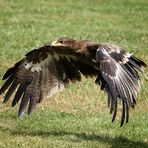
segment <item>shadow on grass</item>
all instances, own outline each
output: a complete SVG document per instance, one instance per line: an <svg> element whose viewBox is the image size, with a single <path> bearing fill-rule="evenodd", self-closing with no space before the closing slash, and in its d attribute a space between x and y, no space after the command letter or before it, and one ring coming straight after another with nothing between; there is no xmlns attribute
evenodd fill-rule
<svg viewBox="0 0 148 148"><path fill-rule="evenodd" d="M127 147L142 148L146 148L148 147L148 143L147 142L137 141L133 141L126 138L122 136L117 137L113 138L108 136L92 134L80 133L73 132L59 131L24 131L26 130L20 131L11 131L9 128L5 129L1 127L0 127L3 131L4 132L10 132L10 134L16 136L16 135L27 136L32 136L32 137L36 136L47 137L47 138L51 136L59 137L60 136L74 136L80 140L91 141L104 143L108 143L111 147L112 148L116 148L118 147L123 148ZM72 141L75 142L77 141Z"/></svg>
<svg viewBox="0 0 148 148"><path fill-rule="evenodd" d="M107 143L112 146L110 147L112 148L121 147L119 148L126 147L133 147L146 148L148 147L148 143L140 142L138 142L132 141L128 139L121 136L114 138L112 138L108 136L92 134L79 133L71 132L67 132L63 131L59 132L54 131L52 132L44 132L38 131L40 132L31 133L27 133L28 136L29 135L33 136L37 136L37 135L49 137L50 135L55 136L66 136L64 135L71 136L75 136L81 140L89 141L93 141L98 142L96 141L103 143ZM26 135L26 133L23 134L25 134Z"/></svg>

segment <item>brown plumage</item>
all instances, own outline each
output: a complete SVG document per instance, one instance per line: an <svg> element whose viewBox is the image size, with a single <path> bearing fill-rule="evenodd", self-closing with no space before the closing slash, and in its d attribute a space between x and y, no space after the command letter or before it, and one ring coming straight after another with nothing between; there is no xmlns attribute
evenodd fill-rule
<svg viewBox="0 0 148 148"><path fill-rule="evenodd" d="M3 102L6 103L14 92L16 89L16 92L12 102L12 106L15 106L20 100L20 105L18 113L19 116L22 116L27 106L28 106L28 114L31 114L37 103L41 102L44 98L49 97L58 92L63 90L69 82L81 81L81 74L87 77L96 76L96 84L101 85L101 89L108 93L108 105L110 109L110 113L114 113L113 114L112 122L115 119L117 110L117 98L120 98L122 103L122 107L121 127L123 124L126 117L126 122L128 122L129 114L129 107L135 107L137 94L140 88L139 80L140 78L138 71L142 73L143 72L141 68L142 66L146 66L146 64L132 55L125 52L125 50L114 45L110 44L101 44L96 42L81 40L75 40L67 37L63 37L52 43L39 48L35 49L30 52L26 54L25 58L20 61L7 71L3 77L4 83L0 90L0 94L5 93Z"/></svg>

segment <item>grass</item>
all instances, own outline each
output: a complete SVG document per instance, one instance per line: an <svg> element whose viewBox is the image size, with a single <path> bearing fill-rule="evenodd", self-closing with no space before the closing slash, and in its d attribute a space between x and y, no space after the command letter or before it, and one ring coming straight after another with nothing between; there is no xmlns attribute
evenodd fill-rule
<svg viewBox="0 0 148 148"><path fill-rule="evenodd" d="M4 72L18 60L22 58L24 54L32 49L65 35L78 39L89 39L101 42L111 42L123 47L145 61L148 65L148 31L147 27L148 21L148 14L147 12L148 4L147 0L111 0L113 1L105 0L79 0L75 1L65 0L41 0L32 1L22 0L15 0L10 1L6 0L0 0L0 57L0 78L4 73ZM138 98L138 103L135 110L130 109L130 122L121 128L120 127L120 107L119 110L119 114L115 122L111 124L111 116L109 115L106 103L106 95L94 84L94 80L89 79L85 79L80 83L73 84L67 89L59 95L54 96L50 99L45 99L43 103L37 106L36 110L31 117L26 115L23 119L19 119L16 115L18 108L10 108L11 104L0 104L0 147L108 147L116 148L114 147L148 147L148 90L148 84L146 78L142 78L142 88ZM145 77L148 77L148 70L145 68Z"/></svg>

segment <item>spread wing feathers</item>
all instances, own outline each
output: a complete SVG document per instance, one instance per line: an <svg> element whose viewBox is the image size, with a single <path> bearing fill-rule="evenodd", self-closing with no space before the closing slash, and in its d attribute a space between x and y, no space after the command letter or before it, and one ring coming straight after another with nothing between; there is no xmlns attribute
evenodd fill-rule
<svg viewBox="0 0 148 148"><path fill-rule="evenodd" d="M20 100L20 104L18 114L20 116L22 116L27 106L28 106L28 114L31 114L37 103L41 102L44 98L48 96L49 97L58 92L59 91L63 90L68 83L69 81L76 82L74 81L79 81L81 80L81 76L80 72L87 76L88 75L92 75L91 71L88 72L83 69L87 68L87 64L83 64L81 68L77 62L77 61L71 58L72 57L71 53L68 53L68 51L63 51L63 49L55 48L48 46L44 46L38 49L35 49L27 54L26 53L26 57L17 63L12 68L8 69L8 70L3 77L3 80L5 80L5 82L1 88L0 90L0 94L4 93L6 91L3 102L6 103L10 98L16 89L12 103L12 106L15 106Z"/></svg>
<svg viewBox="0 0 148 148"><path fill-rule="evenodd" d="M130 54L127 54L123 49L119 49L119 48L113 45L107 44L106 44L99 46L99 47L96 54L96 58L99 60L100 64L100 73L97 78L95 82L101 84L101 89L106 91L108 95L108 105L110 108L110 113L114 112L113 113L113 115L112 122L113 122L116 116L117 110L117 98L119 97L122 101L122 107L121 126L122 126L124 122L124 121L126 117L126 122L128 122L129 112L129 107L130 107L134 108L136 101L137 94L140 88L139 80L140 78L138 72L138 71L142 73L143 72L141 68L142 66L146 66L146 64L142 61L138 59Z"/></svg>

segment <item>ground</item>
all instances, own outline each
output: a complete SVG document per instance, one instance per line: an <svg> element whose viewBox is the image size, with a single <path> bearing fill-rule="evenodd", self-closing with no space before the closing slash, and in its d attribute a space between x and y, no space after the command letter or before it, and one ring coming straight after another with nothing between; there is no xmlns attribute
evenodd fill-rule
<svg viewBox="0 0 148 148"><path fill-rule="evenodd" d="M147 27L148 23L148 1L146 0L92 0L76 0L78 1L70 0L44 0L42 1L38 0L34 1L26 0L0 0L0 79L8 68L11 67L15 62L24 57L27 52L44 44L66 35L78 39L88 39L100 42L110 42L118 45L124 48L146 62L148 65L148 31ZM70 87L58 95L56 95L49 99L45 99L43 103L38 105L31 117L25 115L25 118L19 119L17 115L18 106L14 108L11 108L11 101L7 104L1 104L2 100L2 96L1 95L0 108L0 147L101 147L105 148L116 147L148 147L148 80L148 69L145 68L145 74L142 78L142 87L138 97L136 109L130 109L130 118L129 123L120 128L120 114L121 108L118 109L118 115L115 122L111 123L111 116L107 107L107 98L105 94L101 92L99 87L94 84L94 79L87 79L83 78L82 82L70 85ZM0 83L2 85L2 80Z"/></svg>

